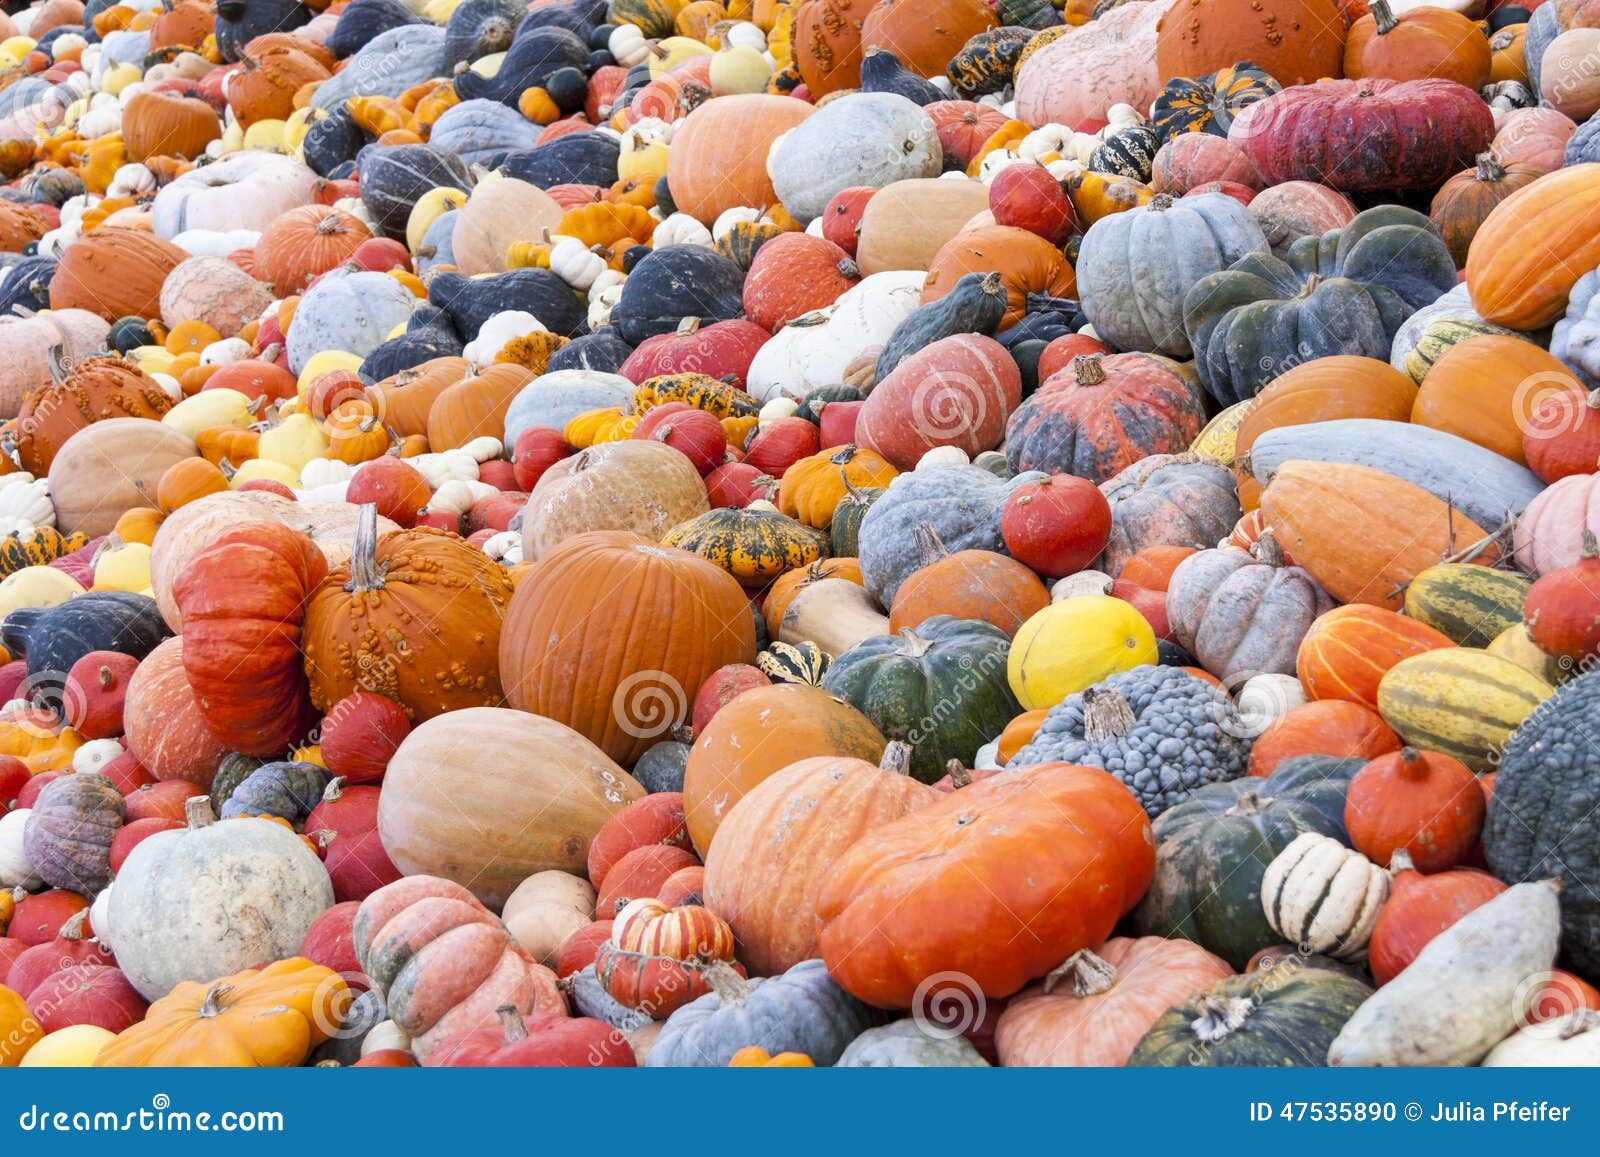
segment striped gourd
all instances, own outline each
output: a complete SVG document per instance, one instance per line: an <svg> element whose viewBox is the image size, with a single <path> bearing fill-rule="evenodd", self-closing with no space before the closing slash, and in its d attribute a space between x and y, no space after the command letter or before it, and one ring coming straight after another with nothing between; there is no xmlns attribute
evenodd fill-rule
<svg viewBox="0 0 1600 1157"><path fill-rule="evenodd" d="M1521 574L1463 563L1435 565L1417 575L1407 589L1404 605L1405 614L1439 631L1461 646L1486 647L1508 628L1523 622L1523 603L1532 580Z"/></svg>
<svg viewBox="0 0 1600 1157"><path fill-rule="evenodd" d="M1444 647L1399 662L1385 674L1378 691L1378 708L1382 718L1412 746L1450 755L1479 773L1495 770L1501 750L1514 731L1554 690L1550 684L1512 662L1480 650Z"/></svg>
<svg viewBox="0 0 1600 1157"><path fill-rule="evenodd" d="M1540 649L1530 638L1525 624L1520 622L1500 633L1485 649L1489 653L1508 660L1554 685L1565 681L1578 673L1578 667L1569 660L1550 655Z"/></svg>
<svg viewBox="0 0 1600 1157"><path fill-rule="evenodd" d="M1296 837L1266 868L1261 885L1263 911L1270 925L1287 941L1299 946L1303 952L1325 954L1344 961L1362 957L1380 912L1390 893L1389 873L1334 837L1307 831Z"/></svg>
<svg viewBox="0 0 1600 1157"><path fill-rule="evenodd" d="M1433 322L1426 327L1416 344L1405 356L1403 369L1412 380L1420 384L1433 364L1457 343L1475 337L1493 335L1520 337L1519 332L1485 321L1446 317Z"/></svg>
<svg viewBox="0 0 1600 1157"><path fill-rule="evenodd" d="M63 535L54 527L33 527L26 532L14 532L0 539L0 576L6 576L30 566L43 566L88 544L88 537L80 532L69 536Z"/></svg>
<svg viewBox="0 0 1600 1157"><path fill-rule="evenodd" d="M1255 404L1254 398L1232 405L1221 411L1206 424L1190 446L1190 452L1210 458L1226 466L1233 466L1236 456L1235 447L1240 426Z"/></svg>

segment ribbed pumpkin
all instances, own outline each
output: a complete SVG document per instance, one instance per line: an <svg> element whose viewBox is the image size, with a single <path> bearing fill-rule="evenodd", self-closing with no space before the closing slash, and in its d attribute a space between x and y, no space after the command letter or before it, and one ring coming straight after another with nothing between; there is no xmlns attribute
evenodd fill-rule
<svg viewBox="0 0 1600 1157"><path fill-rule="evenodd" d="M794 761L812 756L849 757L876 763L882 756L887 741L864 715L842 700L805 684L777 684L748 690L721 708L691 748L684 780L684 800L687 824L696 849L705 856L717 829L734 805L758 784ZM771 721L782 719L782 727L774 727Z"/></svg>
<svg viewBox="0 0 1600 1157"><path fill-rule="evenodd" d="M1529 341L1514 337L1489 335L1469 338L1450 347L1426 373L1411 416L1411 422L1457 435L1524 465L1523 432L1530 418L1551 395L1572 393L1582 388L1561 361Z"/></svg>
<svg viewBox="0 0 1600 1157"><path fill-rule="evenodd" d="M187 160L203 156L207 145L221 135L222 126L215 110L203 100L170 91L142 91L126 103L121 121L123 140L130 161L141 162L153 157L175 157Z"/></svg>
<svg viewBox="0 0 1600 1157"><path fill-rule="evenodd" d="M1488 215L1473 240L1465 270L1473 306L1484 319L1520 330L1536 330L1560 318L1576 280L1600 264L1600 164L1577 164L1544 176L1506 199Z"/></svg>
<svg viewBox="0 0 1600 1157"><path fill-rule="evenodd" d="M1407 6L1397 16L1386 0L1373 0L1369 13L1351 24L1344 48L1344 76L1355 80L1368 77L1403 81L1430 78L1449 79L1476 90L1488 83L1491 66L1491 53L1488 40L1470 18L1441 7Z"/></svg>
<svg viewBox="0 0 1600 1157"><path fill-rule="evenodd" d="M868 831L940 798L937 793L908 776L904 744L890 746L883 768L853 757L820 756L798 760L753 787L728 813L707 856L704 903L730 923L738 939L740 957L756 975L777 975L800 961L818 956L816 906L824 877L844 850Z"/></svg>
<svg viewBox="0 0 1600 1157"><path fill-rule="evenodd" d="M935 615L948 615L961 619L987 622L1013 638L1029 618L1050 604L1049 592L1030 568L1005 555L985 550L947 551L931 526L922 525L915 528L916 544L924 563L900 584L891 603L889 630L895 634L904 628L914 628Z"/></svg>
<svg viewBox="0 0 1600 1157"><path fill-rule="evenodd" d="M157 780L185 780L203 790L208 788L228 748L212 735L205 722L205 714L188 682L183 662L183 637L179 636L164 641L142 661L130 679L124 705L124 724L128 750Z"/></svg>
<svg viewBox="0 0 1600 1157"><path fill-rule="evenodd" d="M828 529L835 511L853 489L860 490L886 486L899 473L892 465L876 453L851 443L841 447L827 449L794 462L783 473L780 485L778 503L781 512L814 528Z"/></svg>
<svg viewBox="0 0 1600 1157"><path fill-rule="evenodd" d="M1092 949L1081 949L1048 974L1043 982L1023 990L1006 1004L995 1030L995 1043L1001 1064L1008 1067L1057 1067L1122 1066L1149 1028L1169 1007L1183 1003L1234 972L1226 962L1189 940L1150 937L1116 937Z"/></svg>
<svg viewBox="0 0 1600 1157"><path fill-rule="evenodd" d="M660 442L632 439L595 445L558 462L543 473L530 496L523 517L524 558L541 559L566 539L590 530L627 530L658 540L690 524L707 509L706 487L687 456Z"/></svg>
<svg viewBox="0 0 1600 1157"><path fill-rule="evenodd" d="M1375 709L1381 678L1395 663L1425 651L1453 646L1452 640L1434 628L1382 607L1360 604L1336 608L1318 617L1301 641L1296 658L1297 673L1308 699L1342 699Z"/></svg>
<svg viewBox="0 0 1600 1157"><path fill-rule="evenodd" d="M1246 61L1266 72L1282 85L1301 85L1341 74L1346 23L1334 0L1175 0L1160 17L1156 45L1156 68L1162 78L1201 76Z"/></svg>
<svg viewBox="0 0 1600 1157"><path fill-rule="evenodd" d="M777 201L765 162L773 141L809 116L813 106L789 97L764 94L739 94L719 97L700 106L679 124L668 153L668 178L674 206L709 225L727 209L741 207L766 208ZM855 6L865 11L870 0L853 0ZM815 98L827 90L814 87L810 90ZM853 75L847 84L857 83Z"/></svg>
<svg viewBox="0 0 1600 1157"><path fill-rule="evenodd" d="M1283 549L1338 601L1368 603L1395 609L1402 604L1402 586L1423 570L1456 551L1488 537L1488 532L1422 489L1375 469L1364 466L1293 461L1283 464L1262 495L1261 506Z"/></svg>
<svg viewBox="0 0 1600 1157"><path fill-rule="evenodd" d="M312 279L349 259L360 245L371 237L371 233L359 219L343 210L328 205L309 205L289 210L274 219L254 246L254 277L274 286L274 292L281 297L301 292Z"/></svg>
<svg viewBox="0 0 1600 1157"><path fill-rule="evenodd" d="M1371 358L1340 355L1306 360L1277 377L1257 395L1239 426L1235 441L1235 465L1242 508L1252 511L1259 503L1261 486L1249 469L1249 450L1263 433L1281 427L1348 418L1366 418L1408 422L1416 400L1417 388L1406 376L1384 362Z"/></svg>
<svg viewBox="0 0 1600 1157"><path fill-rule="evenodd" d="M18 414L14 447L22 468L41 478L47 473L56 454L73 434L99 420L121 418L160 419L173 405L172 400L156 381L130 363L114 357L93 357L77 363L60 379L29 392Z"/></svg>
<svg viewBox="0 0 1600 1157"><path fill-rule="evenodd" d="M969 40L999 24L990 6L980 0L878 0L862 23L861 49L879 48L892 52L906 68L924 77L943 76L951 61Z"/></svg>
<svg viewBox="0 0 1600 1157"><path fill-rule="evenodd" d="M1522 161L1503 165L1491 151L1478 156L1475 168L1464 171L1449 179L1434 196L1429 212L1430 218L1446 242L1459 268L1465 268L1472 240L1488 216L1502 201L1547 174L1548 169ZM1437 9L1419 9L1417 14L1442 11Z"/></svg>
<svg viewBox="0 0 1600 1157"><path fill-rule="evenodd" d="M1471 869L1459 869L1426 875L1418 871L1408 855L1401 851L1389 865L1393 875L1390 898L1380 914L1369 943L1369 963L1374 980L1381 985L1389 982L1412 962L1427 943L1464 916L1505 891L1507 885L1485 872Z"/></svg>
<svg viewBox="0 0 1600 1157"><path fill-rule="evenodd" d="M402 371L377 383L369 390L377 410L402 438L426 434L429 414L434 401L447 389L475 371L464 358L450 356L431 359L414 368Z"/></svg>
<svg viewBox="0 0 1600 1157"><path fill-rule="evenodd" d="M497 667L501 625L514 588L504 568L458 537L426 526L378 537L376 507L362 506L351 555L316 587L307 601L302 635L306 672L314 705L324 711L356 690L374 691L401 703L415 722L466 707L499 705L503 696Z"/></svg>
<svg viewBox="0 0 1600 1157"><path fill-rule="evenodd" d="M1555 690L1544 680L1509 661L1483 651L1457 647L1431 651L1402 661L1386 673L1379 687L1378 709L1385 721L1411 745L1454 757L1478 773L1493 771L1505 744L1516 730Z"/></svg>
<svg viewBox="0 0 1600 1157"><path fill-rule="evenodd" d="M85 235L65 249L50 283L50 303L52 310L81 308L111 321L130 315L146 319L160 317L160 293L166 277L190 255L182 249L148 231L104 227Z"/></svg>
<svg viewBox="0 0 1600 1157"><path fill-rule="evenodd" d="M429 450L436 452L459 448L478 436L499 437L504 433L506 413L517 394L537 376L531 370L519 364L499 363L468 376L441 392L430 408L427 429Z"/></svg>
<svg viewBox="0 0 1600 1157"><path fill-rule="evenodd" d="M647 748L687 720L691 701L702 683L721 666L755 660L754 622L742 589L724 571L696 556L620 531L597 531L571 537L543 559L521 581L507 611L499 645L499 673L510 705L570 726L625 766L631 766Z"/></svg>

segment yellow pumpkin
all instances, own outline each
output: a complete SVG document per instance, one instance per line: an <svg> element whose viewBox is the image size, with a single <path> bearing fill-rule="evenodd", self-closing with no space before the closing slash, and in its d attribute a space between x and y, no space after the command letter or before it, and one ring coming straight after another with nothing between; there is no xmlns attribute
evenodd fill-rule
<svg viewBox="0 0 1600 1157"><path fill-rule="evenodd" d="M1157 642L1148 621L1130 603L1105 595L1084 595L1069 598L1038 611L1021 626L1010 647L1007 668L1009 682L1020 704L1027 710L1048 708L1115 673L1158 662Z"/></svg>
<svg viewBox="0 0 1600 1157"><path fill-rule="evenodd" d="M0 619L19 608L40 608L56 606L83 592L82 586L65 571L45 565L24 567L0 580Z"/></svg>
<svg viewBox="0 0 1600 1157"><path fill-rule="evenodd" d="M253 400L236 390L225 387L209 390L204 390L180 402L162 416L162 422L195 440L201 431L214 427L225 426L240 428L248 427L257 420L251 405ZM171 363L165 372L172 373Z"/></svg>
<svg viewBox="0 0 1600 1157"><path fill-rule="evenodd" d="M19 717L0 723L0 754L13 756L23 762L32 774L67 768L71 765L73 754L84 742L82 736L71 727L63 727L58 731L31 718Z"/></svg>
<svg viewBox="0 0 1600 1157"><path fill-rule="evenodd" d="M308 413L294 413L285 418L275 426L262 433L258 447L258 458L278 462L292 469L297 474L311 460L326 456L329 446L320 424Z"/></svg>
<svg viewBox="0 0 1600 1157"><path fill-rule="evenodd" d="M101 1050L116 1038L116 1034L107 1029L91 1024L80 1024L62 1028L43 1037L23 1056L20 1067L82 1068L92 1066Z"/></svg>
<svg viewBox="0 0 1600 1157"><path fill-rule="evenodd" d="M114 545L108 540L107 545L100 550L94 561L94 590L116 590L137 593L150 589L150 545L141 543L117 541Z"/></svg>

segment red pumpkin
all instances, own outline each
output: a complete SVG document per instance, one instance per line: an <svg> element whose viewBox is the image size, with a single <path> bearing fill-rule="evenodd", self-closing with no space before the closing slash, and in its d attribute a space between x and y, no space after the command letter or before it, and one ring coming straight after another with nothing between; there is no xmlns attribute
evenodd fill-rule
<svg viewBox="0 0 1600 1157"><path fill-rule="evenodd" d="M149 1005L119 968L105 964L83 962L61 967L39 983L27 998L30 1009L47 1033L76 1025L94 1025L118 1034L144 1019Z"/></svg>
<svg viewBox="0 0 1600 1157"><path fill-rule="evenodd" d="M567 937L558 952L555 968L558 977L564 978L593 964L601 946L610 939L613 921L608 918L583 925Z"/></svg>
<svg viewBox="0 0 1600 1157"><path fill-rule="evenodd" d="M116 965L112 952L90 936L87 910L81 910L66 921L56 936L47 942L35 944L19 955L3 976L5 986L27 999L31 996L38 985L60 970L78 964Z"/></svg>
<svg viewBox="0 0 1600 1157"><path fill-rule="evenodd" d="M371 692L358 691L338 701L326 713L320 728L320 754L327 768L352 784L376 783L383 777L389 760L412 729L403 709L392 700Z"/></svg>
<svg viewBox="0 0 1600 1157"><path fill-rule="evenodd" d="M11 755L2 755L0 759L0 816L11 809L19 794L30 780L32 773L23 761Z"/></svg>
<svg viewBox="0 0 1600 1157"><path fill-rule="evenodd" d="M380 517L388 518L403 527L414 527L419 512L428 504L432 491L426 479L416 468L400 458L386 455L360 465L352 476L346 492L346 501L354 505L375 504Z"/></svg>
<svg viewBox="0 0 1600 1157"><path fill-rule="evenodd" d="M1373 758L1401 749L1400 737L1387 726L1374 710L1353 702L1331 699L1314 701L1292 709L1269 725L1256 740L1252 748L1248 769L1250 776L1268 776L1285 759L1303 755Z"/></svg>
<svg viewBox="0 0 1600 1157"><path fill-rule="evenodd" d="M825 208L822 217L822 232L825 239L837 246L853 259L856 255L856 248L860 233L861 220L868 202L878 189L872 186L853 186L845 189L834 195Z"/></svg>
<svg viewBox="0 0 1600 1157"><path fill-rule="evenodd" d="M970 101L950 100L931 102L922 110L934 121L945 159L964 171L978 155L987 141L1008 123L1005 114L995 107Z"/></svg>
<svg viewBox="0 0 1600 1157"><path fill-rule="evenodd" d="M125 823L129 825L146 820L185 821L186 800L203 793L191 782L182 778L143 785L125 795Z"/></svg>
<svg viewBox="0 0 1600 1157"><path fill-rule="evenodd" d="M1397 851L1405 850L1420 871L1435 872L1457 865L1474 845L1482 828L1486 809L1484 796L1472 771L1453 757L1408 748L1373 759L1351 779L1343 818L1353 846L1377 864L1388 864Z"/></svg>
<svg viewBox="0 0 1600 1157"><path fill-rule="evenodd" d="M1539 649L1552 656L1569 660L1575 664L1586 661L1600 651L1600 546L1593 531L1585 528L1582 533L1583 546L1579 559L1569 566L1545 573L1534 583L1525 596L1523 612L1528 635Z"/></svg>
<svg viewBox="0 0 1600 1157"><path fill-rule="evenodd" d="M745 378L755 354L771 337L767 331L750 320L736 319L705 325L700 318L690 317L681 322L674 332L649 337L633 350L616 372L639 385L653 377L678 373L697 372L725 380L741 389L745 388Z"/></svg>
<svg viewBox="0 0 1600 1157"><path fill-rule="evenodd" d="M1534 997L1522 1021L1523 1025L1564 1020L1581 1010L1600 1011L1600 989L1569 972L1555 968L1549 972L1547 981Z"/></svg>
<svg viewBox="0 0 1600 1157"><path fill-rule="evenodd" d="M520 432L515 442L512 467L517 488L530 493L544 472L557 462L576 452L576 448L565 442L560 431L550 427L534 426Z"/></svg>
<svg viewBox="0 0 1600 1157"><path fill-rule="evenodd" d="M1057 475L1015 488L1005 501L1001 518L1001 532L1008 552L1045 578L1054 579L1088 568L1103 551L1111 532L1111 509L1097 485L1086 479L1068 475Z"/></svg>
<svg viewBox="0 0 1600 1157"><path fill-rule="evenodd" d="M342 777L335 777L329 784L321 800L306 818L303 830L317 845L332 883L336 901L358 901L401 876L384 849L378 834L377 818L380 789L372 786L349 786Z"/></svg>
<svg viewBox="0 0 1600 1157"><path fill-rule="evenodd" d="M799 232L788 232L766 241L758 250L743 283L743 304L748 320L772 334L799 315L827 307L860 280L860 273L849 253L828 240Z"/></svg>
<svg viewBox="0 0 1600 1157"><path fill-rule="evenodd" d="M311 280L349 260L371 235L365 224L351 214L332 206L308 205L283 212L271 222L254 247L255 277L273 286L276 295L283 297L302 292Z"/></svg>
<svg viewBox="0 0 1600 1157"><path fill-rule="evenodd" d="M368 987L356 956L353 935L353 925L360 906L358 901L339 902L327 909L313 921L300 946L299 955L338 973L352 984L359 980L361 989Z"/></svg>
<svg viewBox="0 0 1600 1157"><path fill-rule="evenodd" d="M1017 775L1000 775L970 786L871 831L846 850L823 883L818 904L821 953L831 975L847 990L877 1007L910 1008L920 985L936 973L961 972L986 996L1008 996L1080 949L1100 943L1146 890L1154 870L1154 840L1142 808L1124 785L1102 770L1049 763Z"/></svg>
<svg viewBox="0 0 1600 1157"><path fill-rule="evenodd" d="M67 922L79 913L87 910L89 904L86 898L76 893L58 889L54 889L18 899L6 935L30 947L49 943L56 939Z"/></svg>
<svg viewBox="0 0 1600 1157"><path fill-rule="evenodd" d="M1431 940L1467 914L1505 891L1506 885L1487 873L1471 869L1457 869L1426 875L1416 870L1407 853L1399 852L1390 866L1393 878L1390 897L1378 917L1369 945L1369 966L1377 984L1385 984L1405 969Z"/></svg>
<svg viewBox="0 0 1600 1157"><path fill-rule="evenodd" d="M48 770L32 775L28 782L19 790L15 804L17 809L31 809L35 804L39 795L48 784L68 773L60 770Z"/></svg>
<svg viewBox="0 0 1600 1157"><path fill-rule="evenodd" d="M1053 339L1041 353L1037 369L1037 379L1042 383L1069 366L1076 357L1095 354L1106 354L1111 352L1104 344L1089 335L1081 333L1072 333Z"/></svg>
<svg viewBox="0 0 1600 1157"><path fill-rule="evenodd" d="M117 832L110 847L109 862L112 873L117 872L135 847L146 838L159 832L183 829L187 825L177 820L160 817L147 817L127 824Z"/></svg>
<svg viewBox="0 0 1600 1157"><path fill-rule="evenodd" d="M668 403L650 410L631 434L634 439L662 442L685 455L702 477L720 464L727 451L727 437L719 419L710 413L679 403Z"/></svg>
<svg viewBox="0 0 1600 1157"><path fill-rule="evenodd" d="M770 684L771 680L758 668L748 664L736 663L719 668L701 686L695 696L691 710L692 727L695 733L701 732L722 706L745 690Z"/></svg>
<svg viewBox="0 0 1600 1157"><path fill-rule="evenodd" d="M500 1022L444 1037L423 1061L425 1067L635 1067L636 1061L631 1047L621 1032L604 1022L585 1017L536 1016L525 1020L511 1005L499 1009Z"/></svg>
<svg viewBox="0 0 1600 1157"><path fill-rule="evenodd" d="M705 888L705 868L701 865L694 865L677 870L662 883L657 899L664 907L673 908L689 905L703 905Z"/></svg>
<svg viewBox="0 0 1600 1157"><path fill-rule="evenodd" d="M141 663L129 683L124 710L125 733L129 750L159 780L186 780L191 786L208 790L219 761L230 750L208 728L205 713L189 683L184 664L184 636L179 635L160 644Z"/></svg>
<svg viewBox="0 0 1600 1157"><path fill-rule="evenodd" d="M779 479L746 462L734 461L724 463L706 475L705 480L709 505L714 508L742 508L755 501L776 502ZM831 410L842 403L832 403L824 410Z"/></svg>
<svg viewBox="0 0 1600 1157"><path fill-rule="evenodd" d="M1157 153L1152 164L1150 187L1154 192L1185 195L1206 185L1217 183L1237 184L1252 190L1260 190L1264 184L1255 163L1236 145L1224 138L1205 132L1184 132L1168 140Z"/></svg>
<svg viewBox="0 0 1600 1157"><path fill-rule="evenodd" d="M114 738L123 732L123 709L128 683L138 665L138 659L116 651L95 651L84 655L74 663L67 676L62 694L63 713L68 723L86 739Z"/></svg>
<svg viewBox="0 0 1600 1157"><path fill-rule="evenodd" d="M156 782L154 776L129 752L125 751L101 765L99 770L124 796L142 786Z"/></svg>
<svg viewBox="0 0 1600 1157"><path fill-rule="evenodd" d="M989 207L996 224L1024 229L1056 245L1062 244L1077 227L1072 203L1062 185L1042 165L1012 164L1001 169L989 186Z"/></svg>
<svg viewBox="0 0 1600 1157"><path fill-rule="evenodd" d="M397 1068L418 1067L417 1059L406 1049L391 1048L389 1049L379 1049L364 1055L353 1063L352 1067L385 1068Z"/></svg>
<svg viewBox="0 0 1600 1157"><path fill-rule="evenodd" d="M686 827L682 793L661 791L634 801L618 812L599 829L590 845L587 860L588 879L598 888L602 887L610 870L628 854L640 848L655 845L669 845L684 849L691 847Z"/></svg>
<svg viewBox="0 0 1600 1157"><path fill-rule="evenodd" d="M596 914L611 918L633 899L653 899L657 897L663 883L676 871L700 863L694 853L677 844L651 843L629 851L607 870L604 883L599 887L596 905Z"/></svg>
<svg viewBox="0 0 1600 1157"><path fill-rule="evenodd" d="M327 561L320 548L305 535L275 522L256 522L229 529L193 557L172 588L185 629L184 670L211 733L230 750L261 757L281 753L305 735L315 721L301 660L300 629L305 600L327 573Z"/></svg>
<svg viewBox="0 0 1600 1157"><path fill-rule="evenodd" d="M821 448L818 426L803 418L792 416L770 422L758 428L745 450L744 463L774 478L781 478L786 470L795 463L819 452Z"/></svg>
<svg viewBox="0 0 1600 1157"><path fill-rule="evenodd" d="M978 334L961 334L936 341L908 357L874 387L863 406L855 430L858 442L902 470L912 470L925 452L940 446L956 446L971 456L996 447L1005 431L1007 419L1021 401L1021 377L1015 361L998 341Z"/></svg>

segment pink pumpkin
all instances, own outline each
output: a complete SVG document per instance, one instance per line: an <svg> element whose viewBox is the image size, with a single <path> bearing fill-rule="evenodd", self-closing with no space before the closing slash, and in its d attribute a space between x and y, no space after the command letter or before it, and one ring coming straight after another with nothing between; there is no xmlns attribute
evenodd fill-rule
<svg viewBox="0 0 1600 1157"><path fill-rule="evenodd" d="M903 470L911 470L926 451L943 446L957 446L970 456L994 448L1002 438L1009 415L1021 402L1021 375L1009 352L994 339L965 333L939 340L908 358L876 386L863 404L855 427L856 440Z"/></svg>

